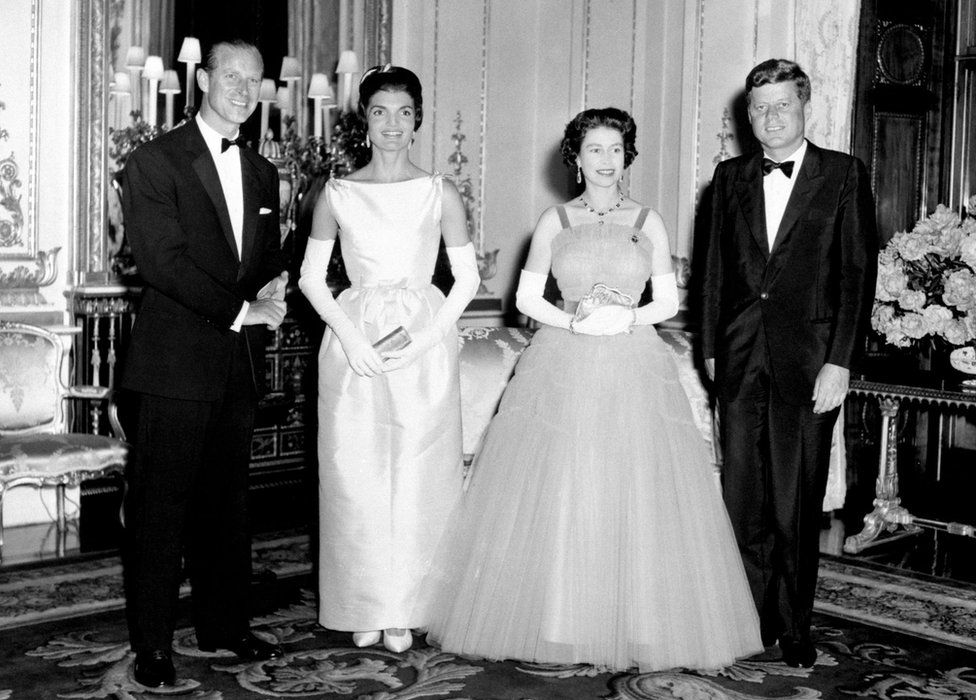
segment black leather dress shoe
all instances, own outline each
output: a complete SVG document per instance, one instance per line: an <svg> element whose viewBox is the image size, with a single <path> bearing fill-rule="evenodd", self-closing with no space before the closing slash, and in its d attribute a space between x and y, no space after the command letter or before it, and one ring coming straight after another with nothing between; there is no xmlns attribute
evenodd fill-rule
<svg viewBox="0 0 976 700"><path fill-rule="evenodd" d="M151 688L175 685L175 673L170 650L151 650L144 652L137 652L133 670L133 677L140 685Z"/></svg>
<svg viewBox="0 0 976 700"><path fill-rule="evenodd" d="M205 652L214 652L218 649L225 649L232 652L244 661L255 661L279 658L284 654L280 646L265 641L259 638L250 631L235 639L215 641L210 640L204 641L198 640L198 648Z"/></svg>
<svg viewBox="0 0 976 700"><path fill-rule="evenodd" d="M792 640L781 640L780 645L782 652L782 660L787 666L794 667L810 668L814 666L817 656L817 651L813 643L809 640L794 641Z"/></svg>

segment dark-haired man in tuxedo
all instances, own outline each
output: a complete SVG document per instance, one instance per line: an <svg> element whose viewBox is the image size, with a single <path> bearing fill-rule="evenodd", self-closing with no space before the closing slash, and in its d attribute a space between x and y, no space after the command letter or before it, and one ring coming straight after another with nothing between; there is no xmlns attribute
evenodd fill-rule
<svg viewBox="0 0 976 700"><path fill-rule="evenodd" d="M851 363L861 346L874 294L878 244L870 182L862 162L846 154L820 148L805 139L805 124L811 113L809 78L795 62L773 59L757 65L745 79L749 122L763 152L722 161L715 169L702 298L703 350L707 369L716 381L724 459L722 479L724 496L759 613L764 644L771 646L778 640L784 662L792 666L812 667L817 655L809 630L818 570L820 516L827 480L832 430L848 390Z"/></svg>
<svg viewBox="0 0 976 700"><path fill-rule="evenodd" d="M176 683L171 651L184 558L191 582L193 621L200 650L228 649L247 661L279 656L282 650L250 632L247 600L251 571L251 549L246 514L247 476L255 408L262 391L267 330L276 328L285 316L284 289L287 279L280 247L278 175L274 166L238 141L240 125L254 112L264 65L258 49L241 41L214 45L197 77L204 96L197 117L133 151L123 171L123 204L127 235L145 287L123 367L122 386L136 396L136 424L125 506L126 532L124 558L127 611L136 682L151 688Z"/></svg>

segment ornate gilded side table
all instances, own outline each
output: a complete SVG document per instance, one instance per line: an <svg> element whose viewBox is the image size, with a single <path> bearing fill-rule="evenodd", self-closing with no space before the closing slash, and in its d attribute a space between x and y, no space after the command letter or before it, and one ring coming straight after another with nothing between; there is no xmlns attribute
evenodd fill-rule
<svg viewBox="0 0 976 700"><path fill-rule="evenodd" d="M864 517L864 527L861 532L846 538L843 549L847 553L856 553L881 542L919 532L923 526L945 531L951 534L976 537L976 525L930 520L912 515L901 503L898 490L897 437L899 411L905 405L933 407L940 412L940 431L946 413L960 414L976 409L976 394L950 388L939 388L888 383L858 379L851 381L850 394L878 400L881 414L881 447L873 510ZM938 458L941 463L941 443ZM886 531L889 535L879 540Z"/></svg>

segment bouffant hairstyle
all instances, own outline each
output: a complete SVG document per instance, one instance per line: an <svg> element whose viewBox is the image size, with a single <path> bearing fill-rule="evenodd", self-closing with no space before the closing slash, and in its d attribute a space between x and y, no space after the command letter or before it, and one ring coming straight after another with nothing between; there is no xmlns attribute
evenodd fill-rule
<svg viewBox="0 0 976 700"><path fill-rule="evenodd" d="M621 133L624 145L624 167L629 167L638 153L635 145L636 137L636 125L630 114L623 110L612 107L597 109L587 109L576 115L566 126L560 149L563 160L570 168L576 167L576 160L586 133L591 129L601 127L613 129Z"/></svg>
<svg viewBox="0 0 976 700"><path fill-rule="evenodd" d="M755 66L749 73L745 82L745 88L747 103L751 98L751 90L764 85L790 81L794 82L799 100L805 104L810 100L811 94L810 79L797 63L786 59L770 59Z"/></svg>
<svg viewBox="0 0 976 700"><path fill-rule="evenodd" d="M408 93L413 100L415 112L415 121L414 130L418 130L421 125L423 116L423 102L421 85L418 77L413 72L406 68L387 64L372 67L364 73L360 82L359 93L358 114L365 124L366 118L366 111L369 101L374 94L381 90L393 92L402 91Z"/></svg>

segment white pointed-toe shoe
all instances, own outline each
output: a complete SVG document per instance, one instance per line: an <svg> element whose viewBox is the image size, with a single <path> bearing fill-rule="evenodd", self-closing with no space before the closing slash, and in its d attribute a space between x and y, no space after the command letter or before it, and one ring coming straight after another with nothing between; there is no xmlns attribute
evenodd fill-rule
<svg viewBox="0 0 976 700"><path fill-rule="evenodd" d="M409 629L391 629L383 631L383 644L389 651L397 653L404 652L412 646L413 637Z"/></svg>
<svg viewBox="0 0 976 700"><path fill-rule="evenodd" d="M384 636L382 632L378 630L373 631L353 632L352 637L353 644L357 647L365 647L372 646L380 642L382 637Z"/></svg>

